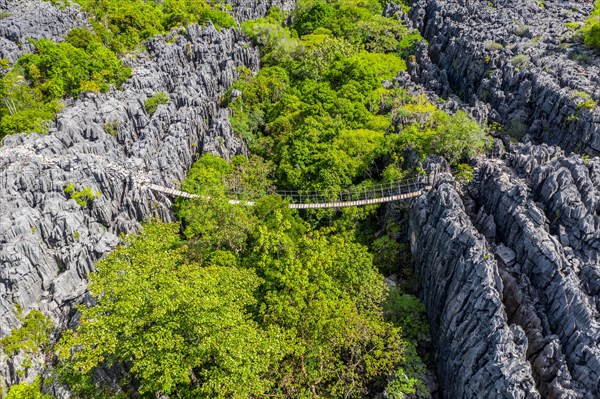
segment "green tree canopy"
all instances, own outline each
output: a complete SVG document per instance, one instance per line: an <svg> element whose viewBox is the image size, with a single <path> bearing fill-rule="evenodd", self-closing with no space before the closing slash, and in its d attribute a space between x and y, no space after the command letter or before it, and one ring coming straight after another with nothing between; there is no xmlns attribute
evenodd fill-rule
<svg viewBox="0 0 600 399"><path fill-rule="evenodd" d="M260 288L259 318L264 325L283 329L285 356L274 374L284 397L310 397L327 396L351 398L364 398L373 387L384 389L389 376L402 359L403 342L399 330L383 320L380 304L385 298L384 284L372 263L372 259L366 248L340 237L328 237L315 232L296 240L286 233L290 226L284 220L275 231L259 227L255 245L246 261L264 280Z"/></svg>
<svg viewBox="0 0 600 399"><path fill-rule="evenodd" d="M97 270L91 274L89 288L96 301L94 306L81 309L81 323L77 331L64 333L62 342L62 358L70 359L70 348L77 348L72 357L76 371L86 373L101 365L120 363L125 365L140 383L139 392L176 394L180 397L244 397L263 394L273 383L263 378L277 358L277 342L251 319L247 310L256 305L255 290L260 286L260 280L252 270L232 266L202 265L187 261L177 231L178 225L153 223L146 226L140 235L129 236L125 244L97 264Z"/></svg>
<svg viewBox="0 0 600 399"><path fill-rule="evenodd" d="M594 5L594 9L589 18L585 22L582 32L584 39L585 44L595 47L596 49L600 49L600 1L595 1Z"/></svg>
<svg viewBox="0 0 600 399"><path fill-rule="evenodd" d="M444 155L452 165L456 165L460 160L470 158L478 154L482 154L490 146L490 138L482 127L470 118L463 111L459 111L451 116L447 117L447 121L441 125L431 144L433 151Z"/></svg>

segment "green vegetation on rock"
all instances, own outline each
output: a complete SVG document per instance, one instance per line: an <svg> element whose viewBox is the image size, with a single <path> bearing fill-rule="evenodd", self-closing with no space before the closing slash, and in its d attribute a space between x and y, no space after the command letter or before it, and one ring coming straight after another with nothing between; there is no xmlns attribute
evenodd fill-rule
<svg viewBox="0 0 600 399"><path fill-rule="evenodd" d="M42 380L39 376L30 384L23 382L19 384L11 386L10 389L4 399L55 399L55 397L51 395L47 394L43 394L41 391Z"/></svg>
<svg viewBox="0 0 600 399"><path fill-rule="evenodd" d="M15 359L12 364L15 372L18 376L23 377L32 366L35 358L43 357L51 348L50 335L54 326L49 318L37 310L33 310L24 315L21 308L17 306L16 313L18 320L23 324L18 328L12 329L9 335L0 339L0 349L5 356ZM18 385L10 389L7 397L20 398L28 398L43 397L33 395L33 393L39 393L40 385L39 381L30 385L26 384ZM48 398L44 395L43 399Z"/></svg>
<svg viewBox="0 0 600 399"><path fill-rule="evenodd" d="M132 0L73 0L80 4L83 10L91 13L94 17L91 21L93 28L104 44L116 52L122 52L136 49L142 42L156 35L168 33L171 28L193 24L204 24L210 21L218 27L233 27L236 21L226 13L227 7L223 4L219 4L213 7L205 0L174 0L154 1Z"/></svg>
<svg viewBox="0 0 600 399"><path fill-rule="evenodd" d="M579 109L584 108L591 109L595 108L597 104L588 93L581 91L576 91L572 93L572 98L577 100L578 101L577 108Z"/></svg>
<svg viewBox="0 0 600 399"><path fill-rule="evenodd" d="M585 44L592 46L600 50L600 1L596 1L594 4L594 9L589 18L585 22L585 24L581 31L583 35Z"/></svg>
<svg viewBox="0 0 600 399"><path fill-rule="evenodd" d="M176 0L154 1L132 0L73 0L93 16L90 21L94 31L78 27L70 31L62 43L54 43L46 39L32 41L36 51L32 54L25 54L10 68L6 61L1 66L6 72L0 80L0 139L9 134L37 132L46 134L50 122L62 106L61 100L70 97L78 97L82 91L107 92L111 86L119 87L131 76L131 69L123 65L116 54L138 49L142 42L158 34L167 34L170 29L194 23L204 24L210 22L219 28L234 26L235 22L227 13L228 6L221 3L214 6L204 0ZM61 4L69 5L68 1ZM62 2L52 1L57 4Z"/></svg>
<svg viewBox="0 0 600 399"><path fill-rule="evenodd" d="M526 67L529 63L529 57L523 54L519 54L517 55L511 59L511 64L518 70Z"/></svg>
<svg viewBox="0 0 600 399"><path fill-rule="evenodd" d="M88 206L89 203L102 196L100 192L96 192L90 187L85 187L79 191L76 190L76 184L70 184L64 188L64 193L71 199L75 200L79 206L84 207Z"/></svg>
<svg viewBox="0 0 600 399"><path fill-rule="evenodd" d="M5 355L11 357L20 352L29 353L36 353L43 350L50 344L49 336L54 326L47 316L36 310L30 311L25 317L22 313L21 309L17 309L17 317L23 323L21 327L12 330L10 335L0 339L0 346Z"/></svg>
<svg viewBox="0 0 600 399"><path fill-rule="evenodd" d="M70 96L77 97L81 91L107 91L110 85L120 85L130 76L131 70L123 66L114 53L102 45L96 36L84 29L73 29L66 38L66 42L56 43L44 39L34 42L36 53L23 55L16 63L15 70L21 70L33 89L42 93L47 100L57 100Z"/></svg>
<svg viewBox="0 0 600 399"><path fill-rule="evenodd" d="M149 98L144 102L144 106L147 112L151 115L155 113L159 105L166 104L170 99L168 94L164 92L159 92Z"/></svg>
<svg viewBox="0 0 600 399"><path fill-rule="evenodd" d="M82 91L108 91L110 85L119 86L131 75L130 68L125 67L113 52L102 45L98 37L87 30L78 28L71 31L67 36L65 42L54 43L46 39L33 41L36 51L32 54L25 54L18 60L10 71L0 79L0 95L3 99L0 103L0 139L8 134L24 132L46 132L48 123L61 108L61 100L67 97L78 97Z"/></svg>

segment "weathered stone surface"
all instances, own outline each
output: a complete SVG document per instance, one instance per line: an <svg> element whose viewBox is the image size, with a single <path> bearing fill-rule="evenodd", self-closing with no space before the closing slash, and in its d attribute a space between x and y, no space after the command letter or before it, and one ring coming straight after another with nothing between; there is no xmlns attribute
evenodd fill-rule
<svg viewBox="0 0 600 399"><path fill-rule="evenodd" d="M527 339L521 327L509 324L503 305L503 284L498 271L498 267L484 238L475 228L466 213L460 197L451 178L447 175L447 179L440 182L426 195L420 198L412 210L410 219L411 245L416 269L423 281L423 295L430 323L435 349L435 361L443 396L447 398L539 398L531 368L526 359Z"/></svg>
<svg viewBox="0 0 600 399"><path fill-rule="evenodd" d="M33 46L25 39L40 39L44 38L56 41L62 40L72 28L89 26L86 15L79 9L78 5L74 4L63 8L54 5L49 1L39 1L27 0L23 1L7 0L0 0L0 12L2 16L0 20L0 58L5 58L14 63L23 53L32 52Z"/></svg>
<svg viewBox="0 0 600 399"><path fill-rule="evenodd" d="M526 380L512 380L496 370L493 363L485 364L497 373L492 379L507 392L516 382L524 395L538 395L543 398L597 398L600 391L600 265L599 247L600 159L566 155L558 147L517 144L507 152L500 151L501 158L479 160L474 181L459 195L453 180L448 174L425 196L421 197L411 212L410 235L416 269L423 281L423 295L428 311L434 339L437 371L443 397L503 397L490 385L486 386L477 373L483 366L468 368L471 351L479 349L480 359L495 358L499 345L513 357L522 359L528 372ZM505 331L505 325L513 332L513 343L521 336L523 346L502 346L505 341L496 340L495 330ZM484 297L494 305L478 305ZM478 388L469 393L471 386Z"/></svg>
<svg viewBox="0 0 600 399"><path fill-rule="evenodd" d="M553 335L551 352L557 354L558 366L571 374L562 386L572 388L577 397L594 398L600 390L600 336L597 292L585 288L590 286L588 278L597 276L599 271L597 250L598 242L594 228L596 213L595 199L600 188L600 181L592 172L599 166L598 161L593 160L588 163L576 157L565 158L560 151L546 147L519 146L508 163L516 168L520 175L501 162L484 162L479 169L480 195L477 201L482 210L493 216L497 226L496 242L513 249L516 262L505 270L519 282L521 294L536 307L530 311L532 317L524 318L521 324L536 315L543 322L534 329L548 340ZM562 230L568 237L571 247L563 246L558 233ZM537 363L553 363L537 359Z"/></svg>
<svg viewBox="0 0 600 399"><path fill-rule="evenodd" d="M226 2L232 5L234 14L238 21L253 19L265 15L268 10L273 7L277 7L286 12L293 10L295 6L295 0L226 0Z"/></svg>
<svg viewBox="0 0 600 399"><path fill-rule="evenodd" d="M568 41L575 31L564 25L569 22L584 21L591 9L592 2L552 0L541 2L534 0L498 0L490 2L455 0L414 0L410 18L428 42L428 46L422 46L416 57L416 61L408 66L414 79L445 97L453 92L469 103L480 99L493 107L491 117L505 126L517 139L527 133L534 139L561 146L564 150L597 154L600 150L600 109L596 107L592 109L582 106L585 100L580 93L585 93L595 100L600 100L599 78L600 74L600 60L597 53L576 42ZM527 66L519 66L515 57L525 58Z"/></svg>

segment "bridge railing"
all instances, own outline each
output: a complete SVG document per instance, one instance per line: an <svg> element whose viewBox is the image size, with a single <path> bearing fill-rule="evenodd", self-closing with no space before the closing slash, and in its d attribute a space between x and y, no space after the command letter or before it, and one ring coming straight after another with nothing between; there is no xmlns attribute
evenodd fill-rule
<svg viewBox="0 0 600 399"><path fill-rule="evenodd" d="M332 190L310 191L277 191L271 194L277 194L284 198L289 199L292 204L328 203L337 202L365 201L375 199L391 197L399 195L413 193L422 190L431 185L429 176L419 176L419 177L393 182L382 183L370 186L360 187L338 191ZM247 193L237 192L235 190L226 192L228 197L243 200L253 200L257 198L248 197Z"/></svg>

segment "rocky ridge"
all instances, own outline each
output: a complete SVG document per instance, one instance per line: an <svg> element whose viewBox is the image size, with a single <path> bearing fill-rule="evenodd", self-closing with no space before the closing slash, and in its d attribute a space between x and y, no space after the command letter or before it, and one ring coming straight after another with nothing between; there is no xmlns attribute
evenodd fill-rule
<svg viewBox="0 0 600 399"><path fill-rule="evenodd" d="M446 98L455 99L457 95L489 119L499 121L513 138L550 143L561 146L516 145L499 159L479 160L477 176L467 190L449 184L449 176L418 202L411 212L412 247L417 270L424 281L424 296L433 332L437 370L443 397L502 397L597 398L600 391L600 308L598 304L600 268L598 254L600 234L599 227L600 159L564 154L568 152L598 153L598 108L583 106L586 97L598 101L598 57L594 52L568 39L574 34L565 23L585 20L592 3L546 2L512 0L487 2L415 0L410 17L429 44L422 43L408 70L413 80ZM490 329L494 332L510 330L520 346L478 335ZM508 364L519 364L517 375L504 376L496 371ZM487 251L488 266L481 267L481 251ZM461 345L455 341L465 335L470 338ZM464 273L465 264L480 266ZM472 366L473 352L477 351L477 366ZM520 54L527 65L516 66ZM492 277L481 279L482 268ZM489 384L493 371L496 384Z"/></svg>
<svg viewBox="0 0 600 399"><path fill-rule="evenodd" d="M597 398L600 391L600 326L598 246L600 242L599 225L600 158L586 159L573 155L568 157L557 147L527 145L517 145L501 159L481 159L475 179L460 196L461 190L448 175L437 183L436 188L420 199L411 212L411 241L416 269L423 281L423 293L431 325L439 380L444 397L488 397Z"/></svg>
<svg viewBox="0 0 600 399"><path fill-rule="evenodd" d="M572 38L576 32L571 24L586 20L593 2L518 0L498 0L487 2L456 0L414 0L410 14L414 26L420 30L429 45L423 45L408 67L414 80L445 97L454 92L471 105L480 100L491 106L490 118L505 126L505 130L518 140L524 138L559 146L568 152L596 154L600 151L600 108L585 105L588 98L598 102L600 98L600 59L596 53Z"/></svg>
<svg viewBox="0 0 600 399"><path fill-rule="evenodd" d="M190 26L187 30L149 40L146 53L125 60L133 69L133 74L120 91L115 89L105 94L85 93L69 104L58 116L48 135L13 135L5 138L0 149L0 327L0 337L18 325L14 312L17 303L26 311L38 307L62 327L68 321L73 305L81 301L85 293L86 276L93 268L94 262L112 250L119 243L118 234L134 232L142 221L154 217L171 221L170 200L145 188L144 181L171 187L182 180L198 153L210 152L227 157L243 151L243 144L233 133L229 125L227 110L216 105L235 77L239 65L255 70L259 67L259 52L235 29L216 30L211 24L205 28ZM68 184L75 184L78 191L88 186L102 195L85 206L80 206L63 192ZM16 9L39 6L42 21L56 19L61 22L61 11L45 2L28 1L26 6L20 3ZM245 18L262 16L269 4L253 7L251 3L234 1L233 12ZM144 108L144 100L161 91L168 92L170 100L150 116ZM6 384L14 384L21 379L10 360L0 363L0 374ZM11 17L0 20L0 32L8 32L16 26L29 26L29 21L14 22L18 14L14 12ZM57 28L46 36L57 39L66 32L58 32L61 26L68 31L74 24L43 23ZM273 2L290 8L290 1ZM20 29L21 34L27 35L27 29Z"/></svg>
<svg viewBox="0 0 600 399"><path fill-rule="evenodd" d="M410 222L411 246L415 262L415 267L423 282L423 295L428 314L435 347L435 362L443 396L447 398L473 397L518 398L539 398L530 366L525 360L527 341L524 331L519 326L509 325L502 303L502 282L497 265L484 238L471 223L451 175L443 174L441 179L427 196L422 197L412 209Z"/></svg>
<svg viewBox="0 0 600 399"><path fill-rule="evenodd" d="M44 38L55 41L61 41L72 28L81 27L89 27L86 14L81 11L77 5L70 5L64 8L58 7L47 1L27 1L1 0L0 5L0 58L8 59L11 63L16 61L22 54L34 51L32 44L28 42L27 38L36 40Z"/></svg>

